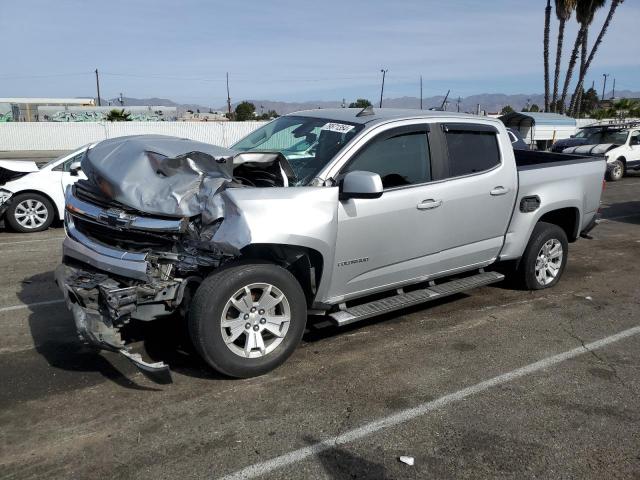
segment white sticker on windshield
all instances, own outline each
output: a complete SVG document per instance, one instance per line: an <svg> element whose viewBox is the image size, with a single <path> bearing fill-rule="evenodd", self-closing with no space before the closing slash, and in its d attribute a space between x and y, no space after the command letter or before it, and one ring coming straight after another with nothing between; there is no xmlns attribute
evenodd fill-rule
<svg viewBox="0 0 640 480"><path fill-rule="evenodd" d="M326 130L335 132L340 133L346 133L350 131L355 127L352 125L337 123L327 123L320 129L322 130Z"/></svg>

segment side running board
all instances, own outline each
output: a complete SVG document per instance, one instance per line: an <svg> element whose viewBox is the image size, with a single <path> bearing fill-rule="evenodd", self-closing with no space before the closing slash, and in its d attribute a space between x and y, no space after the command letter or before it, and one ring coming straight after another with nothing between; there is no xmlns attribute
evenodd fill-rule
<svg viewBox="0 0 640 480"><path fill-rule="evenodd" d="M504 275L496 272L482 272L475 275L447 282L408 292L403 292L393 296L346 308L328 315L329 319L337 325L341 326L393 311L465 291L504 280Z"/></svg>

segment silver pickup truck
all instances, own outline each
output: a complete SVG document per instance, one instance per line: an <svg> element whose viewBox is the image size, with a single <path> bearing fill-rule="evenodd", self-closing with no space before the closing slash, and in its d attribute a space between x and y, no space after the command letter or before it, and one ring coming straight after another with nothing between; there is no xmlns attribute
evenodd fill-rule
<svg viewBox="0 0 640 480"><path fill-rule="evenodd" d="M174 137L152 136L123 137L102 142L89 149L80 163L87 180L80 180L67 190L63 262L55 272L82 339L91 344L124 354L143 369L168 369L163 362L149 363L126 346L128 324L168 317L186 320L194 348L211 367L231 377L250 377L273 370L290 356L303 335L308 315L322 315L339 326L503 280L506 271L528 289L548 288L558 283L567 262L568 246L595 226L606 166L603 158L514 150L503 123L493 119L452 113L367 108L306 111L278 118L255 131L228 149Z"/></svg>

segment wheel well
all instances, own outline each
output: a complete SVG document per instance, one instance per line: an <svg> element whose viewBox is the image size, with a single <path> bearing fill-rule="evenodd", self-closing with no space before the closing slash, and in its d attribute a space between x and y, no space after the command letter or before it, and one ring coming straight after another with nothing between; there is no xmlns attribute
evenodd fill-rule
<svg viewBox="0 0 640 480"><path fill-rule="evenodd" d="M241 250L241 258L246 260L257 259L270 261L287 269L294 275L302 287L307 299L308 307L312 304L316 294L318 285L322 276L323 266L323 256L317 251L309 248L292 245L280 244L253 244L246 247Z"/></svg>
<svg viewBox="0 0 640 480"><path fill-rule="evenodd" d="M57 221L61 219L58 213L58 209L56 204L52 198L50 196L43 192L36 190L23 190L18 192L17 192L12 196L14 197L22 194L31 193L39 195L45 198L51 203L55 220Z"/></svg>
<svg viewBox="0 0 640 480"><path fill-rule="evenodd" d="M556 210L545 213L538 221L554 224L558 226L564 230L569 241L572 242L576 240L578 236L579 224L579 210L574 207L569 207Z"/></svg>
<svg viewBox="0 0 640 480"><path fill-rule="evenodd" d="M618 160L622 162L625 167L626 167L626 158L623 156L621 156L616 159L617 160Z"/></svg>

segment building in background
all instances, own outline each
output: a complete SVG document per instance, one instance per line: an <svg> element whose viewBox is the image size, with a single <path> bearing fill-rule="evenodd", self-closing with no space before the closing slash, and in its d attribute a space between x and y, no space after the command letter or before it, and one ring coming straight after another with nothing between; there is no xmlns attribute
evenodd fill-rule
<svg viewBox="0 0 640 480"><path fill-rule="evenodd" d="M205 113L197 111L187 110L179 118L180 121L213 121L217 122L222 121L228 121L228 118L226 117L224 112L218 111L212 111Z"/></svg>
<svg viewBox="0 0 640 480"><path fill-rule="evenodd" d="M8 121L23 122L40 121L39 117L38 108L44 106L51 106L58 109L69 107L86 107L95 106L95 102L93 98L40 98L18 97L10 97L6 98L0 98L0 114L3 118L0 121ZM9 110L11 113L10 117L8 114Z"/></svg>
<svg viewBox="0 0 640 480"><path fill-rule="evenodd" d="M153 122L158 121L176 121L178 117L177 107L157 106L106 106L102 107L94 106L38 106L38 119L42 122L95 122L104 121L109 112L113 110L124 110L124 112L129 114L129 121L135 121Z"/></svg>

